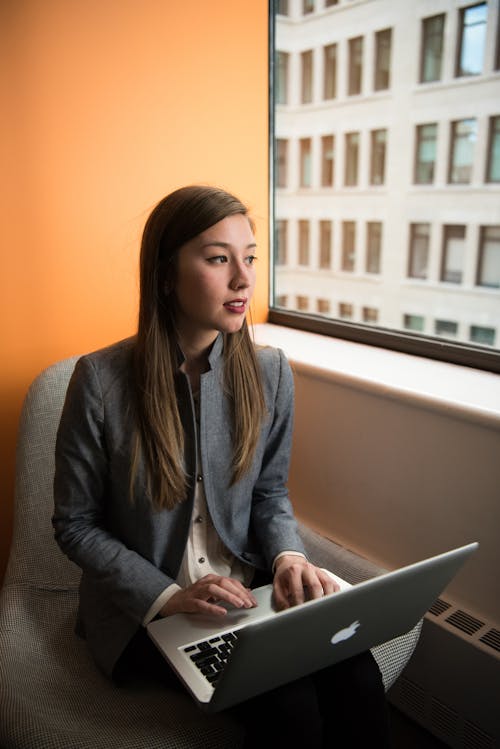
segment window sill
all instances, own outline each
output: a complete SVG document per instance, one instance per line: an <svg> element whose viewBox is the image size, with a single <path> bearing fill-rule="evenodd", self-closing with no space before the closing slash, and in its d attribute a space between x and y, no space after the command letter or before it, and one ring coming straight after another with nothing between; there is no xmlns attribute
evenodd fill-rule
<svg viewBox="0 0 500 749"><path fill-rule="evenodd" d="M297 371L303 371L318 378L338 382L345 385L441 412L457 418L475 421L487 426L498 428L500 424L500 375L493 373L393 351L272 324L265 323L254 326L255 343L278 347L283 350Z"/></svg>

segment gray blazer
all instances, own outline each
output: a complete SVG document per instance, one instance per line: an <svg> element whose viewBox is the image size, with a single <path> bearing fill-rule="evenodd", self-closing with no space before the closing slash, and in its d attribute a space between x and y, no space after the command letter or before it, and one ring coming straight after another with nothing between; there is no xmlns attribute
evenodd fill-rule
<svg viewBox="0 0 500 749"><path fill-rule="evenodd" d="M132 410L131 370L134 339L127 339L78 360L68 389L57 437L54 489L55 508L53 518L56 539L62 551L82 569L77 631L86 638L97 664L108 676L155 599L177 577L188 534L194 498L195 475L202 474L207 504L218 535L235 556L254 567L269 570L276 555L282 550L304 551L288 497L287 482L293 418L293 376L283 352L270 348L257 349L269 417L263 425L251 471L231 487L232 442L229 404L222 385L223 359L223 336L219 335L209 356L210 369L200 379L200 442L201 466L196 466L196 435L194 405L188 378L180 370L176 376L176 391L186 437L185 466L191 480L188 498L172 510L154 511L147 495L143 468L139 466L133 503L130 499L129 482L134 424Z"/></svg>

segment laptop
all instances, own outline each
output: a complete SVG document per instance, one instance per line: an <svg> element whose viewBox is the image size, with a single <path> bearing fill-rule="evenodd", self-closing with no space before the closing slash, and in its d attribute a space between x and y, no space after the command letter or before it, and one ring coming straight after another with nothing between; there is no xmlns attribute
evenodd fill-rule
<svg viewBox="0 0 500 749"><path fill-rule="evenodd" d="M200 614L178 614L152 621L147 628L149 636L201 708L208 712L220 711L259 694L343 660L410 631L424 615L466 560L479 546L474 542L352 586L333 574L341 589L337 592L279 612L273 607L272 584L252 590L259 606L244 611L229 606L223 619Z"/></svg>

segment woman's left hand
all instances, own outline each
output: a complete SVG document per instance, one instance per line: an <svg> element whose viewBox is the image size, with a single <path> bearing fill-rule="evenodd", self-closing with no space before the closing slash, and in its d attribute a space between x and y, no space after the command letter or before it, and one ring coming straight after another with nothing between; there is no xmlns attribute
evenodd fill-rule
<svg viewBox="0 0 500 749"><path fill-rule="evenodd" d="M294 555L284 555L277 560L275 570L273 583L275 604L279 610L285 609L304 602L304 601L319 598L339 590L339 585L323 570L308 562L305 558Z"/></svg>

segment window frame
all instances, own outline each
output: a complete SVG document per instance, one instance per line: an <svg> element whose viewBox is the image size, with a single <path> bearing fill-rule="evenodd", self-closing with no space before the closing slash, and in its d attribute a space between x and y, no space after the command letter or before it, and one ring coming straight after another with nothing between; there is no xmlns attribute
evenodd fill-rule
<svg viewBox="0 0 500 749"><path fill-rule="evenodd" d="M269 117L268 121L269 153L269 237L270 251L269 288L269 308L267 323L278 325L398 352L492 372L500 373L500 350L494 350L469 342L463 342L440 339L417 332L390 329L351 321L342 318L330 319L320 315L279 308L274 304L275 270L274 251L275 237L276 193L274 184L275 176L275 103L275 0L270 0L268 7L269 15L269 58L268 71Z"/></svg>

